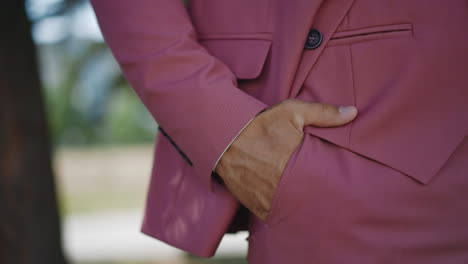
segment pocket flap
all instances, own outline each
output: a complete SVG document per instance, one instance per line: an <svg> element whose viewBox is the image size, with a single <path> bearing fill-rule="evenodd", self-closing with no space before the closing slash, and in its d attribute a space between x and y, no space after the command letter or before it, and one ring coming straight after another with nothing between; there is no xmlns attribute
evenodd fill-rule
<svg viewBox="0 0 468 264"><path fill-rule="evenodd" d="M370 138L359 136L354 136L350 142L345 137L340 137L338 133L330 133L341 128L328 128L329 130L323 128L308 126L304 128L305 132L311 134L370 159L394 169L414 179L422 184L428 184L436 175L466 136L466 132L468 128L466 124L456 126L456 123L445 122L445 126L443 125L439 127L434 125L432 128L414 127L410 128L396 127L392 129L380 128L376 128L372 130L377 137ZM353 126L353 133L360 134L363 130L358 130L356 126ZM442 130L450 131L450 137L448 133Z"/></svg>
<svg viewBox="0 0 468 264"><path fill-rule="evenodd" d="M216 57L228 66L238 79L254 79L258 77L262 71L267 55L271 45L271 33L250 33L248 34L229 34L207 35L202 35L198 37L199 42L207 49L210 54Z"/></svg>

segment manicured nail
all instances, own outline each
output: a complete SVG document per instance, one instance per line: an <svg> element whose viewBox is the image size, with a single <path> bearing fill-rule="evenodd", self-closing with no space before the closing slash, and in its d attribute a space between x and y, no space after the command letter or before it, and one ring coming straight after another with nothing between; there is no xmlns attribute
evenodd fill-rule
<svg viewBox="0 0 468 264"><path fill-rule="evenodd" d="M355 115L356 111L357 113L357 108L353 106L340 106L339 109L339 113L340 111L341 115L346 116L351 116Z"/></svg>

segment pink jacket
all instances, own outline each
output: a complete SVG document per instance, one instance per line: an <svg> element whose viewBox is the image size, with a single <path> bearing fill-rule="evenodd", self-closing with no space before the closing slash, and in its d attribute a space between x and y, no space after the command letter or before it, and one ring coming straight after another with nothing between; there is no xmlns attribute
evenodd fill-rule
<svg viewBox="0 0 468 264"><path fill-rule="evenodd" d="M180 248L202 256L212 256L235 215L240 203L223 187L212 179L211 171L216 161L245 124L264 108L288 98L296 98L340 105L356 105L360 113L355 121L345 126L334 128L305 127L305 132L333 143L337 149L345 148L403 173L423 185L430 182L468 132L468 76L467 72L468 48L466 1L404 0L191 0L187 12L181 0L92 0L103 34L129 82L167 135L158 134L158 141L142 230L147 234ZM324 39L315 49L304 49L310 29L317 29ZM302 90L306 77L312 80L313 92Z"/></svg>

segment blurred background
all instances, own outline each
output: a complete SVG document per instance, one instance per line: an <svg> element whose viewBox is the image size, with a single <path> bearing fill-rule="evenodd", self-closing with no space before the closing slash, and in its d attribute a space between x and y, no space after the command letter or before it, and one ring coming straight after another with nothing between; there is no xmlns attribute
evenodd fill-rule
<svg viewBox="0 0 468 264"><path fill-rule="evenodd" d="M247 263L244 259L247 250L246 233L227 235L223 240L215 258L207 260L195 257L139 233L152 160L154 139L158 126L123 78L118 66L104 42L89 2L84 0L7 0L1 11L2 40L0 46L0 218L0 263L89 263Z"/></svg>

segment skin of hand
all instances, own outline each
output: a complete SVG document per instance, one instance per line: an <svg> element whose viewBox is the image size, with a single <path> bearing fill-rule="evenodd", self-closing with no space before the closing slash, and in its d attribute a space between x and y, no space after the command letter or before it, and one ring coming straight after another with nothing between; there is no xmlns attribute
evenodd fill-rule
<svg viewBox="0 0 468 264"><path fill-rule="evenodd" d="M304 133L303 127L309 125L320 127L331 127L343 125L353 120L357 115L357 109L353 106L340 107L328 104L312 103L294 99L288 99L267 109L256 116L252 121L239 135L222 156L215 170L231 193L247 208L254 214L262 220L266 220L270 211L273 198L278 184L289 158L302 141Z"/></svg>

